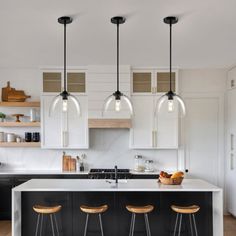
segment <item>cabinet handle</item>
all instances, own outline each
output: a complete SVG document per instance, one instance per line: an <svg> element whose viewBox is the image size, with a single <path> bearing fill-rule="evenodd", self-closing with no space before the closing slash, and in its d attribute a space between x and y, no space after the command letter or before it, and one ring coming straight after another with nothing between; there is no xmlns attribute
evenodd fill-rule
<svg viewBox="0 0 236 236"><path fill-rule="evenodd" d="M231 153L230 158L230 169L233 170L234 170L234 155L235 154Z"/></svg>
<svg viewBox="0 0 236 236"><path fill-rule="evenodd" d="M234 149L234 134L231 134L230 137L230 148L232 152Z"/></svg>
<svg viewBox="0 0 236 236"><path fill-rule="evenodd" d="M63 140L62 141L63 147L67 147L68 145L68 132L67 131L63 131L62 134L62 138Z"/></svg>
<svg viewBox="0 0 236 236"><path fill-rule="evenodd" d="M157 147L157 138L156 137L157 131L153 130L152 133L152 147Z"/></svg>
<svg viewBox="0 0 236 236"><path fill-rule="evenodd" d="M156 87L152 87L151 91L152 89L152 94L155 94L157 90L157 88Z"/></svg>
<svg viewBox="0 0 236 236"><path fill-rule="evenodd" d="M152 147L154 147L154 129L152 132Z"/></svg>
<svg viewBox="0 0 236 236"><path fill-rule="evenodd" d="M155 147L157 147L157 131L155 131Z"/></svg>
<svg viewBox="0 0 236 236"><path fill-rule="evenodd" d="M231 82L231 87L232 89L235 85L234 79L232 79Z"/></svg>

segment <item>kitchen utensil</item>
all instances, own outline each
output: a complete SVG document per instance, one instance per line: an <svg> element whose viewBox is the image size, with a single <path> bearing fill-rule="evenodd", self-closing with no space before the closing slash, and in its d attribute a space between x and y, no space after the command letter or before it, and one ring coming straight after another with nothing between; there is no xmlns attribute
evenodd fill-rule
<svg viewBox="0 0 236 236"><path fill-rule="evenodd" d="M10 87L10 83L8 80L7 85L7 87L3 88L2 89L2 101L11 102L25 102L26 99L32 97L30 96L25 95L24 91L22 90L17 90L14 88Z"/></svg>
<svg viewBox="0 0 236 236"><path fill-rule="evenodd" d="M17 136L19 137L16 137L16 142L19 143L21 142L21 137Z"/></svg>
<svg viewBox="0 0 236 236"><path fill-rule="evenodd" d="M32 141L35 142L39 142L40 140L40 133L38 132L34 132L32 135Z"/></svg>
<svg viewBox="0 0 236 236"><path fill-rule="evenodd" d="M143 172L145 168L144 165L143 156L139 155L135 155L135 165L134 170L138 172Z"/></svg>
<svg viewBox="0 0 236 236"><path fill-rule="evenodd" d="M36 110L37 109L33 108L31 109L30 110L30 121L32 122L36 122L37 118L36 117Z"/></svg>
<svg viewBox="0 0 236 236"><path fill-rule="evenodd" d="M32 140L32 133L28 132L25 132L25 142L31 142Z"/></svg>
<svg viewBox="0 0 236 236"><path fill-rule="evenodd" d="M154 170L154 166L153 165L154 161L152 160L146 160L145 163L145 172L153 172Z"/></svg>
<svg viewBox="0 0 236 236"><path fill-rule="evenodd" d="M20 117L24 117L24 114L14 114L11 116L16 117L16 121L14 122L21 122L20 119Z"/></svg>
<svg viewBox="0 0 236 236"><path fill-rule="evenodd" d="M3 137L5 136L4 132L0 132L0 142L4 142L5 138Z"/></svg>
<svg viewBox="0 0 236 236"><path fill-rule="evenodd" d="M16 137L14 133L7 133L7 142L16 142Z"/></svg>

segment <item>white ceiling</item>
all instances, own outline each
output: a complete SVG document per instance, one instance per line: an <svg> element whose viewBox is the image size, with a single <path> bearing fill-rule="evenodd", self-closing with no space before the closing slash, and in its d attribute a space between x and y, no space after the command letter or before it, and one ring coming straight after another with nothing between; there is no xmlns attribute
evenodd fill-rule
<svg viewBox="0 0 236 236"><path fill-rule="evenodd" d="M68 26L68 65L72 66L94 64L115 64L116 54L116 27L110 23L110 17L117 15L124 15L128 20L121 27L121 64L127 64L135 66L151 66L168 67L168 58L169 28L162 21L165 16L174 15L179 16L179 23L173 27L173 38L174 46L173 64L182 68L228 67L236 63L236 0L230 0L112 0L10 0L2 1L0 9L0 24L1 28L0 47L0 67L28 67L62 65L63 27L57 23L57 18L64 15L74 16L74 22Z"/></svg>

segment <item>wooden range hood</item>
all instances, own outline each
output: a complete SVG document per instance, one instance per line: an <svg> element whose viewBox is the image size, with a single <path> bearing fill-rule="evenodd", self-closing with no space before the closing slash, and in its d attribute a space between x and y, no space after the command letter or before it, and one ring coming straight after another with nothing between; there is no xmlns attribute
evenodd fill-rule
<svg viewBox="0 0 236 236"><path fill-rule="evenodd" d="M131 119L88 119L88 127L91 128L99 128L104 129L104 128L108 129L117 128L121 129L123 128L128 129L132 128L132 123Z"/></svg>

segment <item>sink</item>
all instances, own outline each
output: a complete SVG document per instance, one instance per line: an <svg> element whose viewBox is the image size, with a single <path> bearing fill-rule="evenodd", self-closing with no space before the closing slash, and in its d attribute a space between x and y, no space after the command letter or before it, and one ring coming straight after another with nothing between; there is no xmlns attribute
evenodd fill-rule
<svg viewBox="0 0 236 236"><path fill-rule="evenodd" d="M118 182L118 184L127 184L128 182L128 180L126 179L119 179ZM105 179L106 183L111 184L116 184L115 181L116 180L111 179L113 180L108 179L110 180L106 180Z"/></svg>

